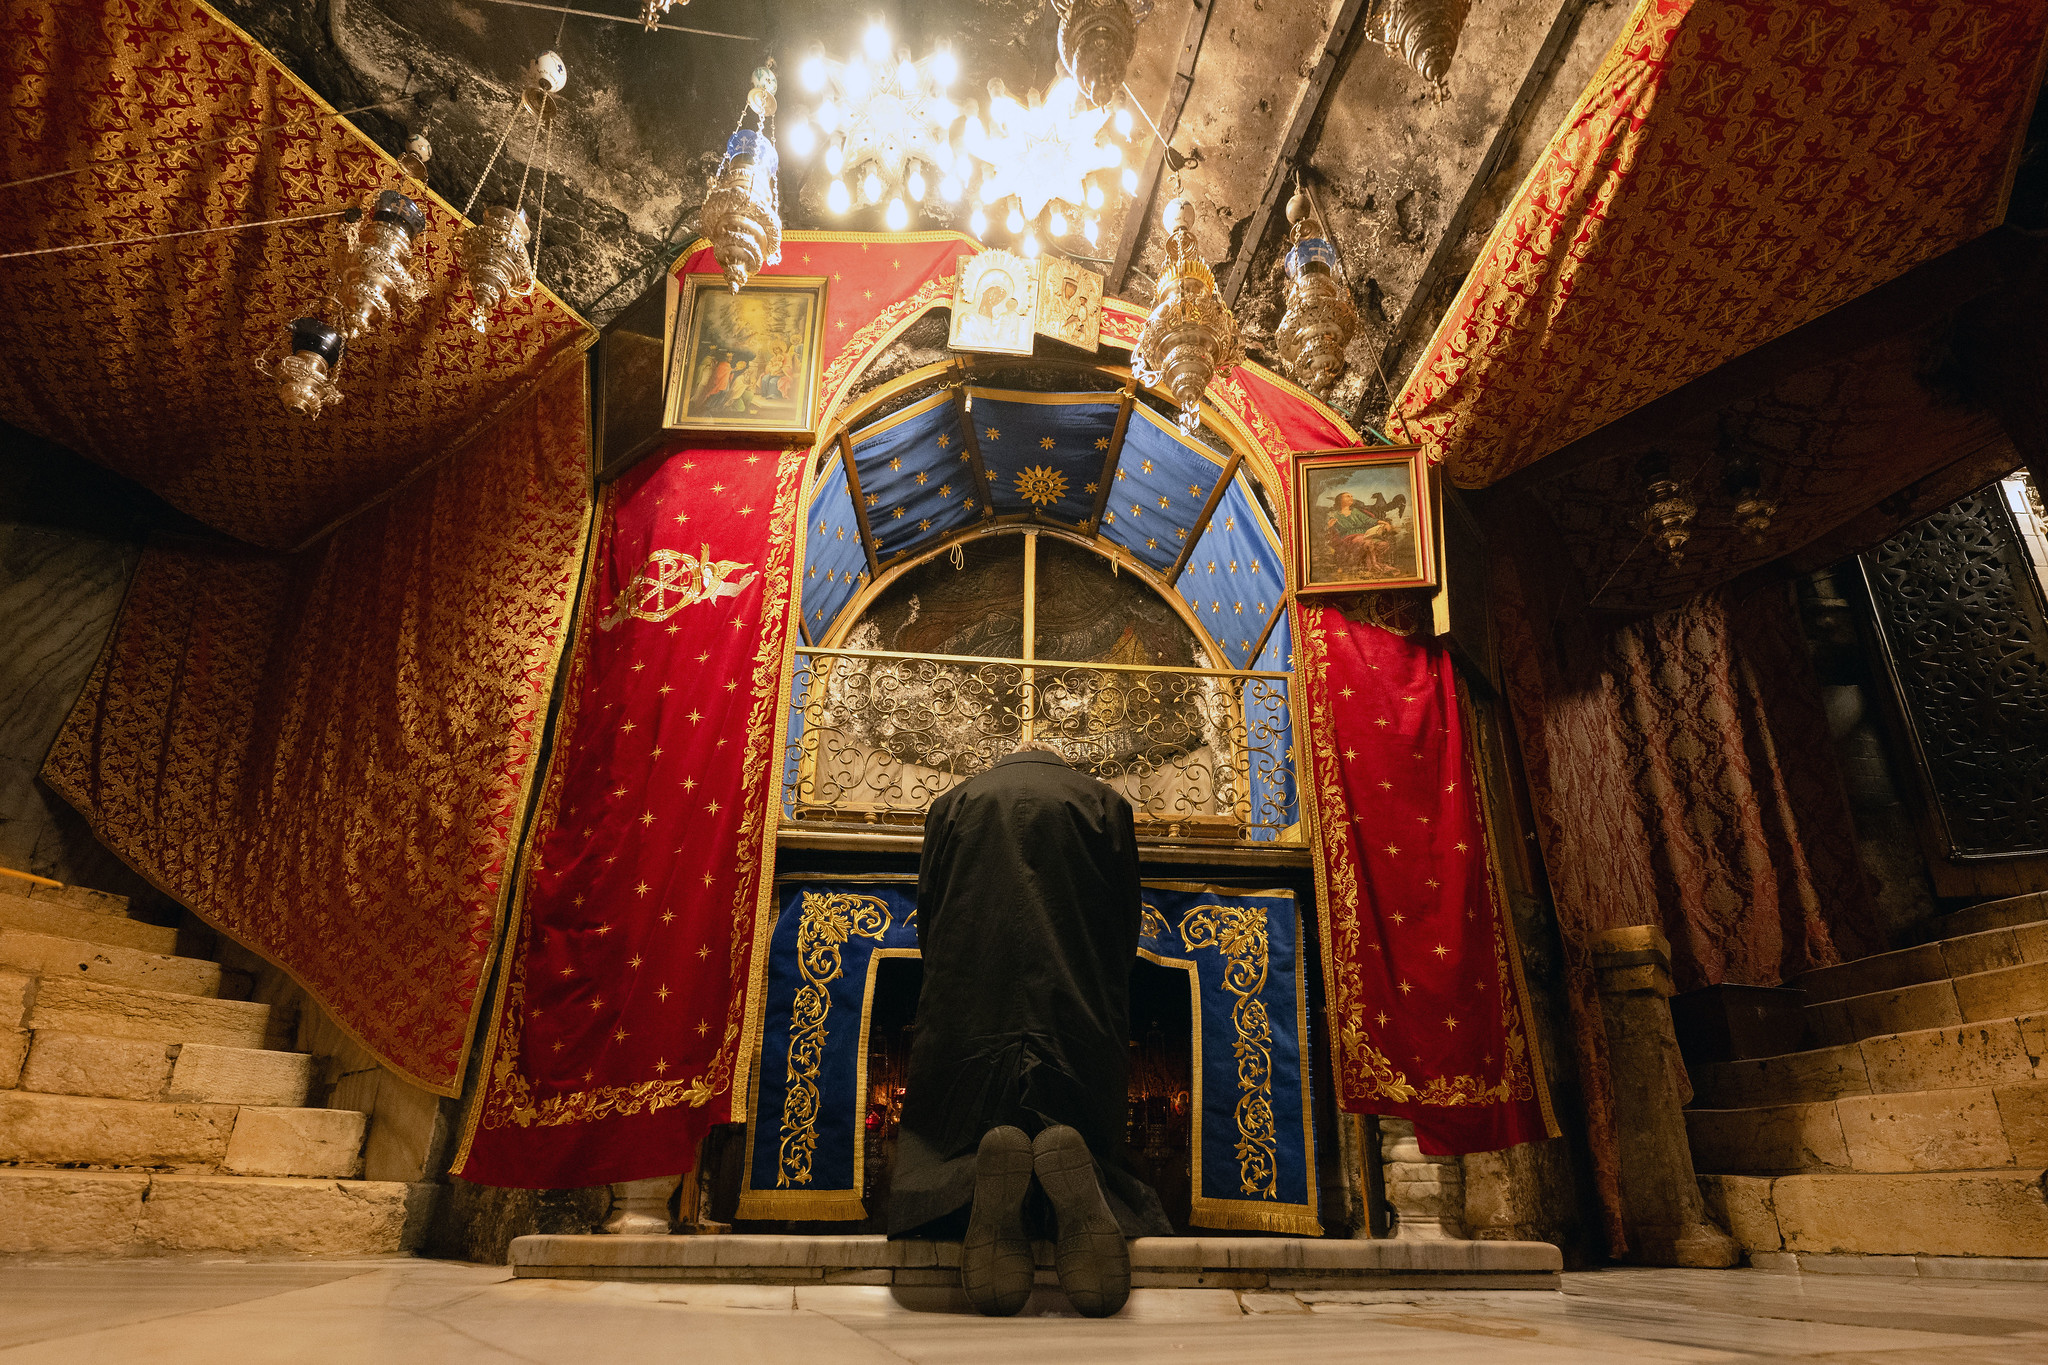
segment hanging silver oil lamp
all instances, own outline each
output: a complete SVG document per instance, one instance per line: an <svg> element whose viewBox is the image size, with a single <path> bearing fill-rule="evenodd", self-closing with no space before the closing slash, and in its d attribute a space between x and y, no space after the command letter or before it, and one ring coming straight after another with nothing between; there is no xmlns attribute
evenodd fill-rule
<svg viewBox="0 0 2048 1365"><path fill-rule="evenodd" d="M777 83L772 61L755 70L746 108L729 140L700 214L700 230L709 241L731 291L737 295L751 277L766 266L779 263L782 227L779 211L779 162L770 125L776 108ZM756 115L757 127L751 131L744 126L747 111Z"/></svg>
<svg viewBox="0 0 2048 1365"><path fill-rule="evenodd" d="M1448 96L1448 73L1468 13L1470 0L1385 0L1373 16L1371 35L1393 55L1411 67L1435 88L1439 100Z"/></svg>
<svg viewBox="0 0 2048 1365"><path fill-rule="evenodd" d="M1762 546L1779 508L1778 501L1764 493L1761 467L1753 457L1740 455L1730 458L1724 465L1723 488L1734 501L1732 516L1734 525L1755 545Z"/></svg>
<svg viewBox="0 0 2048 1365"><path fill-rule="evenodd" d="M331 380L346 345L339 331L316 317L300 317L290 324L289 352L273 363L266 356L255 363L259 372L278 381L279 398L290 411L310 419L317 418L324 407L340 402L343 395Z"/></svg>
<svg viewBox="0 0 2048 1365"><path fill-rule="evenodd" d="M460 245L473 300L470 321L476 332L486 332L489 315L506 299L530 297L536 283L527 252L531 234L525 209L493 204L464 232Z"/></svg>
<svg viewBox="0 0 2048 1365"><path fill-rule="evenodd" d="M1201 255L1192 226L1193 206L1184 198L1176 198L1164 210L1163 223L1169 234L1154 307L1131 354L1131 369L1142 384L1166 387L1180 407L1179 425L1191 434L1199 428L1201 399L1211 379L1245 362L1237 320L1218 292L1213 273Z"/></svg>
<svg viewBox="0 0 2048 1365"><path fill-rule="evenodd" d="M1685 485L1671 476L1669 456L1662 451L1652 451L1643 455L1636 468L1650 502L1639 519L1644 532L1657 540L1670 566L1677 567L1683 559L1683 548L1691 538L1693 524L1698 514L1698 504L1687 494Z"/></svg>
<svg viewBox="0 0 2048 1365"><path fill-rule="evenodd" d="M1050 0L1058 17L1057 46L1062 65L1073 77L1086 104L1099 109L1111 103L1122 88L1135 50L1137 26L1151 13L1152 0L1141 0L1135 7L1124 0Z"/></svg>
<svg viewBox="0 0 2048 1365"><path fill-rule="evenodd" d="M409 267L413 244L425 227L425 216L418 204L396 190L381 191L367 222L349 223L336 277L334 294L340 306L335 326L346 340L356 340L380 319L394 316L398 298L415 303L426 295L426 287L412 276Z"/></svg>
<svg viewBox="0 0 2048 1365"><path fill-rule="evenodd" d="M1283 263L1289 282L1286 294L1286 309L1275 335L1280 357L1291 379L1319 397L1327 394L1345 368L1345 350L1356 331L1359 319L1348 288L1338 275L1342 265L1335 244L1327 239L1306 195L1298 189L1286 207L1291 245Z"/></svg>

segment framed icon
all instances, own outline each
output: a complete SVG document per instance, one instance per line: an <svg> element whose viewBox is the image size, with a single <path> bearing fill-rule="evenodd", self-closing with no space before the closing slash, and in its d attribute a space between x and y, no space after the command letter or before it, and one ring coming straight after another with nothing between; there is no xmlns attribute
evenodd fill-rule
<svg viewBox="0 0 2048 1365"><path fill-rule="evenodd" d="M1352 593L1377 590L1437 587L1440 570L1433 471L1419 446L1345 449L1297 454L1293 462L1295 589L1301 593Z"/></svg>
<svg viewBox="0 0 2048 1365"><path fill-rule="evenodd" d="M1041 258L1036 327L1037 333L1084 350L1098 350L1101 328L1104 275L1057 257L1048 255Z"/></svg>
<svg viewBox="0 0 2048 1365"><path fill-rule="evenodd" d="M827 282L824 277L757 277L736 295L729 291L722 275L707 273L675 276L663 427L727 437L809 441L815 436L821 374Z"/></svg>
<svg viewBox="0 0 2048 1365"><path fill-rule="evenodd" d="M948 341L951 350L1028 356L1032 353L1038 312L1038 263L1002 250L987 250L977 255L958 257Z"/></svg>

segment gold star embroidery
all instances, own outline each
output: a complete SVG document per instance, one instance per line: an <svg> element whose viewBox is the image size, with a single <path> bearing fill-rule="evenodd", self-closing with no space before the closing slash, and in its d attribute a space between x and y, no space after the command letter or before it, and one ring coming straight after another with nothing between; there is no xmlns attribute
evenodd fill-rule
<svg viewBox="0 0 2048 1365"><path fill-rule="evenodd" d="M650 810L649 812L644 812L640 819L644 826L651 826L654 822L656 817Z"/></svg>
<svg viewBox="0 0 2048 1365"><path fill-rule="evenodd" d="M915 481L918 486L922 486L927 482L928 474L923 471L919 471L915 477Z"/></svg>
<svg viewBox="0 0 2048 1365"><path fill-rule="evenodd" d="M1201 498L1201 489L1196 485L1189 485L1189 494L1191 498Z"/></svg>
<svg viewBox="0 0 2048 1365"><path fill-rule="evenodd" d="M709 1026L707 1021L700 1020L696 1027L696 1031L700 1037L706 1036L709 1031Z"/></svg>
<svg viewBox="0 0 2048 1365"><path fill-rule="evenodd" d="M669 1064L663 1059L658 1059L654 1066L658 1075L665 1074L669 1068Z"/></svg>
<svg viewBox="0 0 2048 1365"><path fill-rule="evenodd" d="M1091 481L1084 485L1084 492L1091 495L1097 493L1099 489L1099 483Z"/></svg>
<svg viewBox="0 0 2048 1365"><path fill-rule="evenodd" d="M742 516L748 516L752 514L754 510L750 505L744 505L738 509L738 514Z"/></svg>
<svg viewBox="0 0 2048 1365"><path fill-rule="evenodd" d="M725 486L721 483L715 482L712 486L711 491L715 493L721 493L725 491Z"/></svg>
<svg viewBox="0 0 2048 1365"><path fill-rule="evenodd" d="M1458 1021L1452 1016L1447 1015L1444 1021L1447 1028L1453 1030L1458 1026Z"/></svg>
<svg viewBox="0 0 2048 1365"><path fill-rule="evenodd" d="M1384 851L1391 856L1396 856L1400 853L1399 847L1391 843L1386 846Z"/></svg>
<svg viewBox="0 0 2048 1365"><path fill-rule="evenodd" d="M1383 1028L1388 1021L1389 1017L1382 1011L1376 1015L1376 1022Z"/></svg>
<svg viewBox="0 0 2048 1365"><path fill-rule="evenodd" d="M1348 748L1344 751L1344 755L1347 761L1355 760L1357 756L1356 749Z"/></svg>
<svg viewBox="0 0 2048 1365"><path fill-rule="evenodd" d="M1454 849L1461 853L1467 852L1469 848L1468 844L1464 842L1459 842L1454 845Z"/></svg>
<svg viewBox="0 0 2048 1365"><path fill-rule="evenodd" d="M1141 515L1143 509L1139 504L1133 503L1129 509L1131 515L1136 516Z"/></svg>
<svg viewBox="0 0 2048 1365"><path fill-rule="evenodd" d="M1108 451L1110 442L1107 437L1096 439L1094 446L1096 450L1103 451Z"/></svg>
<svg viewBox="0 0 2048 1365"><path fill-rule="evenodd" d="M905 509L901 507L894 509L892 514L894 518L899 519L905 516Z"/></svg>
<svg viewBox="0 0 2048 1365"><path fill-rule="evenodd" d="M1390 720L1381 717L1374 722L1376 726L1384 728L1390 725Z"/></svg>
<svg viewBox="0 0 2048 1365"><path fill-rule="evenodd" d="M1443 945L1439 944L1432 949L1433 953L1440 959L1448 956L1449 950Z"/></svg>
<svg viewBox="0 0 2048 1365"><path fill-rule="evenodd" d="M1141 471L1148 474L1153 472L1154 466L1151 460L1147 459L1141 462Z"/></svg>
<svg viewBox="0 0 2048 1365"><path fill-rule="evenodd" d="M1399 982L1397 988L1404 994L1410 993L1413 988L1410 982L1404 980Z"/></svg>
<svg viewBox="0 0 2048 1365"><path fill-rule="evenodd" d="M701 945L697 951L700 960L705 960L709 958L711 951L708 945Z"/></svg>
<svg viewBox="0 0 2048 1365"><path fill-rule="evenodd" d="M920 531L924 531L929 530L931 523L930 519L920 519L919 527Z"/></svg>
<svg viewBox="0 0 2048 1365"><path fill-rule="evenodd" d="M902 465L900 457L892 457L888 463L892 471L900 470Z"/></svg>
<svg viewBox="0 0 2048 1365"><path fill-rule="evenodd" d="M652 888L643 880L636 885L634 889L637 895L645 896Z"/></svg>
<svg viewBox="0 0 2048 1365"><path fill-rule="evenodd" d="M987 427L984 432L985 438L991 441L999 440L1000 436L998 429L991 427Z"/></svg>
<svg viewBox="0 0 2048 1365"><path fill-rule="evenodd" d="M950 498L950 484L942 484L940 491L942 498Z"/></svg>
<svg viewBox="0 0 2048 1365"><path fill-rule="evenodd" d="M1159 507L1163 510L1169 509L1170 505L1169 499L1166 496L1162 495L1157 498Z"/></svg>
<svg viewBox="0 0 2048 1365"><path fill-rule="evenodd" d="M1042 449L1052 449L1055 444L1055 439L1051 436L1046 436L1041 438L1039 443Z"/></svg>
<svg viewBox="0 0 2048 1365"><path fill-rule="evenodd" d="M1156 537L1148 537L1146 543L1148 549L1154 549L1158 548L1158 542Z"/></svg>
<svg viewBox="0 0 2048 1365"><path fill-rule="evenodd" d="M950 446L950 436L942 434L937 437L937 445L942 451Z"/></svg>

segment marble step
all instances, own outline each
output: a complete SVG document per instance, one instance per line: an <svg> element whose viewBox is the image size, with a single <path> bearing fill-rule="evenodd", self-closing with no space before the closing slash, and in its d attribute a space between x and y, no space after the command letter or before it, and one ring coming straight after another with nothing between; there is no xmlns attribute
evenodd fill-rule
<svg viewBox="0 0 2048 1365"><path fill-rule="evenodd" d="M418 1249L434 1187L430 1184L161 1173L0 1168L0 1254L85 1255L100 1258L210 1252L262 1256L350 1256L398 1254Z"/></svg>
<svg viewBox="0 0 2048 1365"><path fill-rule="evenodd" d="M1785 984L1803 991L1810 1005L2033 963L2048 962L2048 918L2009 926L1998 926L1802 973Z"/></svg>
<svg viewBox="0 0 2048 1365"><path fill-rule="evenodd" d="M1780 1253L2048 1259L2048 1207L2042 1187L2048 1171L2023 1168L2012 1170L1887 1174L1804 1174L1777 1176L1705 1175L1699 1180L1709 1208L1754 1261Z"/></svg>
<svg viewBox="0 0 2048 1365"><path fill-rule="evenodd" d="M55 901L7 893L0 888L0 929L52 935L160 954L175 952L177 930L115 915L77 908Z"/></svg>
<svg viewBox="0 0 2048 1365"><path fill-rule="evenodd" d="M825 1283L887 1285L905 1306L966 1310L959 1283L960 1243L890 1239L877 1235L538 1235L515 1237L508 1256L514 1277L635 1280L798 1285ZM1129 1242L1133 1286L1248 1290L1468 1288L1559 1288L1562 1257L1556 1245L1534 1242L1445 1240L1426 1241L1206 1235L1186 1237L1141 1237ZM1055 1287L1051 1245L1034 1242L1040 1285Z"/></svg>
<svg viewBox="0 0 2048 1365"><path fill-rule="evenodd" d="M1842 1097L1834 1100L1740 1109L1688 1109L1685 1116L1695 1169L1712 1174L1892 1173L2048 1167L2048 1078L2005 1085Z"/></svg>
<svg viewBox="0 0 2048 1365"><path fill-rule="evenodd" d="M0 897L13 897L62 906L107 916L128 917L130 913L130 901L128 897L79 886L41 886L16 878L0 877Z"/></svg>
<svg viewBox="0 0 2048 1365"><path fill-rule="evenodd" d="M55 978L90 981L209 998L221 997L225 985L230 992L246 988L245 979L238 973L225 973L219 963L36 933L0 928L0 967Z"/></svg>
<svg viewBox="0 0 2048 1365"><path fill-rule="evenodd" d="M18 972L0 971L0 1044L4 1044L9 1030L48 1030L160 1042L197 1042L229 1047L261 1049L265 1043L270 1009L267 1003L217 999L58 977L39 978Z"/></svg>
<svg viewBox="0 0 2048 1365"><path fill-rule="evenodd" d="M1810 1048L1836 1046L1876 1036L2003 1019L2048 1012L2048 959L1811 1004L1805 1008L1805 1040Z"/></svg>
<svg viewBox="0 0 2048 1365"><path fill-rule="evenodd" d="M2013 1018L1880 1035L1837 1046L1706 1065L1692 1075L1695 1108L1736 1109L1828 1101L1848 1096L2009 1084L2048 1077L2048 1012Z"/></svg>
<svg viewBox="0 0 2048 1365"><path fill-rule="evenodd" d="M124 1100L14 1090L0 1091L0 1161L52 1166L140 1167L214 1171L233 1174L345 1178L359 1175L367 1116L358 1111Z"/></svg>
<svg viewBox="0 0 2048 1365"><path fill-rule="evenodd" d="M309 1054L212 1045L111 1038L46 1029L32 1032L17 1084L21 1090L51 1094L178 1103L300 1107L306 1104L312 1079L312 1058ZM0 1088L6 1088L10 1080L0 1073Z"/></svg>
<svg viewBox="0 0 2048 1365"><path fill-rule="evenodd" d="M2011 927L2048 919L2048 892L2035 892L1979 904L1965 909L1938 916L1924 927L1925 935L1930 939L1964 936L2002 927Z"/></svg>

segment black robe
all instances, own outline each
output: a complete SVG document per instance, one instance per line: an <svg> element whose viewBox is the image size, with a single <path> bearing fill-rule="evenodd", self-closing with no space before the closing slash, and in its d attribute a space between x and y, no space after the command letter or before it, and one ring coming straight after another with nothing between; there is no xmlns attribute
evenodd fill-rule
<svg viewBox="0 0 2048 1365"><path fill-rule="evenodd" d="M988 1128L1011 1123L1031 1133L1062 1123L1079 1130L1094 1155L1111 1207L1127 1236L1171 1234L1155 1193L1130 1171L1125 1157L1130 984L1142 913L1133 813L1126 799L1048 752L1028 751L1011 755L935 800L926 819L917 908L923 975L892 1185L889 1232L947 1235L971 1201L976 1149Z"/></svg>

